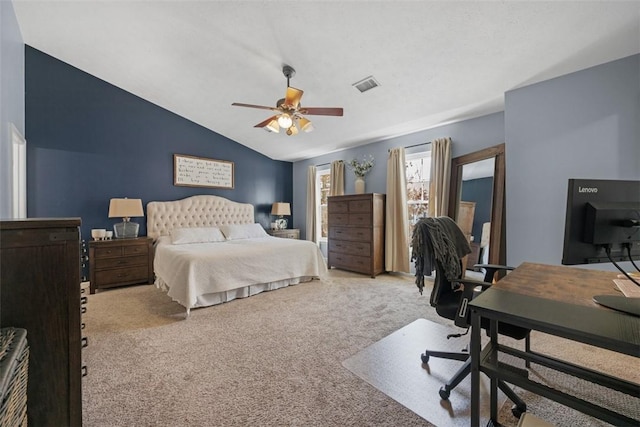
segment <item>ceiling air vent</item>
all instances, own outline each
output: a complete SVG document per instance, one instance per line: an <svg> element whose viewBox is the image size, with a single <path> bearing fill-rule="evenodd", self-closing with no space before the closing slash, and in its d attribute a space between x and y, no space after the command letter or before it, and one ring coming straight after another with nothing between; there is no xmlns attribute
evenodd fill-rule
<svg viewBox="0 0 640 427"><path fill-rule="evenodd" d="M352 86L356 87L362 93L374 88L380 86L380 85L373 76L369 76L364 79L353 84Z"/></svg>

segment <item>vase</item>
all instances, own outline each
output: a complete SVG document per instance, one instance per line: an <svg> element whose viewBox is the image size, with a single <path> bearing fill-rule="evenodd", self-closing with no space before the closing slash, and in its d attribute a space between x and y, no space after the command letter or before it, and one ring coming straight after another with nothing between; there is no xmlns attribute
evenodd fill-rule
<svg viewBox="0 0 640 427"><path fill-rule="evenodd" d="M364 177L356 177L355 182L355 194L364 194L365 192L365 182Z"/></svg>

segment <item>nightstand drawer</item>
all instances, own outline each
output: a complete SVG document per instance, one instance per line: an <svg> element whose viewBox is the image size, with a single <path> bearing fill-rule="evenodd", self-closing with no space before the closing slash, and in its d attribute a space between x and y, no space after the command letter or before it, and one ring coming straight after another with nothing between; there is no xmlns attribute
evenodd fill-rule
<svg viewBox="0 0 640 427"><path fill-rule="evenodd" d="M271 230L266 230L267 233L272 236L280 238L297 239L301 238L300 237L300 230L298 229L281 229L277 230L269 229Z"/></svg>
<svg viewBox="0 0 640 427"><path fill-rule="evenodd" d="M148 255L141 255L139 256L133 256L126 258L113 258L97 259L95 262L95 267L97 270L104 269L133 266L138 265L147 266L148 262Z"/></svg>
<svg viewBox="0 0 640 427"><path fill-rule="evenodd" d="M133 246L127 246L123 247L123 252L125 256L132 255L142 255L147 256L148 254L148 245L137 245Z"/></svg>
<svg viewBox="0 0 640 427"><path fill-rule="evenodd" d="M108 270L96 271L95 275L96 279L101 285L118 284L124 284L128 282L142 282L147 280L148 274L148 266L145 265L141 266L136 266L129 268L123 268Z"/></svg>
<svg viewBox="0 0 640 427"><path fill-rule="evenodd" d="M108 247L101 247L95 248L94 257L97 258L102 258L117 257L122 256L123 252L123 248L120 246L110 246Z"/></svg>

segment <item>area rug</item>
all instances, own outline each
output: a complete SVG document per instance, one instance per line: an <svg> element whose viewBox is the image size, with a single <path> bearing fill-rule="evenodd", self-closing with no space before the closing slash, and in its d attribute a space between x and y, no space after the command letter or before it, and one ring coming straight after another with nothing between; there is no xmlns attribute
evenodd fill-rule
<svg viewBox="0 0 640 427"><path fill-rule="evenodd" d="M446 340L446 334L460 331L425 319L418 319L361 351L343 362L343 366L360 378L431 423L440 427L470 426L470 377L468 377L453 390L448 401L441 400L438 392L440 388L460 367L462 362L431 357L427 365L421 362L420 355L428 348L447 351L460 351L468 341L464 338ZM483 376L481 380L481 399L486 403L489 399L489 381ZM482 425L487 423L489 417L488 404L481 408Z"/></svg>

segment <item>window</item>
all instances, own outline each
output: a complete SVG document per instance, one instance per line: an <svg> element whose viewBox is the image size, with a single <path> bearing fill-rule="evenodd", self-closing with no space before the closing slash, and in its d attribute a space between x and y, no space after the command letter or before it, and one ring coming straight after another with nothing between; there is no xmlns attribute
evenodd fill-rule
<svg viewBox="0 0 640 427"><path fill-rule="evenodd" d="M328 233L328 208L327 204L331 186L330 173L330 169L316 170L316 193L318 197L316 201L317 219L318 217L316 234L318 242L327 241Z"/></svg>
<svg viewBox="0 0 640 427"><path fill-rule="evenodd" d="M406 156L406 170L407 192L407 197L409 221L409 236L413 235L413 229L416 222L421 218L427 216L429 199L429 185L431 157L431 151L414 153Z"/></svg>

